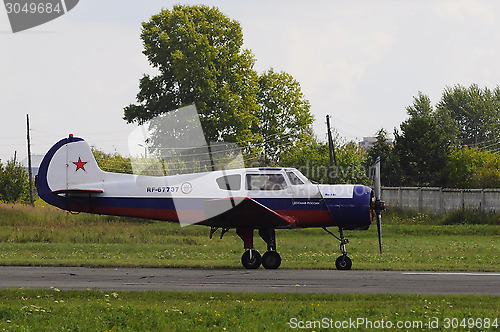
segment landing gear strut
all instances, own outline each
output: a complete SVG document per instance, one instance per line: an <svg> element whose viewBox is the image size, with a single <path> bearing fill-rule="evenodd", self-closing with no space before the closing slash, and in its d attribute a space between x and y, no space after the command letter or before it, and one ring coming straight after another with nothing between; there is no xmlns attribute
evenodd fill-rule
<svg viewBox="0 0 500 332"><path fill-rule="evenodd" d="M335 238L340 241L340 251L342 252L342 256L339 256L336 260L335 265L338 270L350 270L352 266L352 261L347 255L347 250L346 246L349 242L347 238L345 238L343 233L343 229L339 227L339 231L340 237L338 237L335 235L325 227L323 227L324 230Z"/></svg>
<svg viewBox="0 0 500 332"><path fill-rule="evenodd" d="M259 229L259 235L267 243L267 251L261 256L259 252L253 248L253 228L237 228L236 231L237 235L243 240L245 251L241 259L242 265L248 269L257 269L262 264L263 267L267 269L277 269L281 263L281 257L276 251L275 229Z"/></svg>
<svg viewBox="0 0 500 332"><path fill-rule="evenodd" d="M257 269L261 265L262 259L261 255L258 251L254 249L253 242L253 228L237 228L236 231L237 235L243 240L245 252L243 254L241 258L242 265L247 269Z"/></svg>
<svg viewBox="0 0 500 332"><path fill-rule="evenodd" d="M281 262L281 258L279 254L278 254L276 250L275 229L259 229L259 234L262 239L266 242L267 246L267 251L262 257L262 264L265 269L276 269L280 266Z"/></svg>

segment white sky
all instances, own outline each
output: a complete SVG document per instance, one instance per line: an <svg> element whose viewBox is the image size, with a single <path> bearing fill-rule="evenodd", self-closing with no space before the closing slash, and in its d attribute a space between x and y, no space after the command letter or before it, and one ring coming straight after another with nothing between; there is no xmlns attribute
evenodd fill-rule
<svg viewBox="0 0 500 332"><path fill-rule="evenodd" d="M285 71L299 81L316 119L314 129L319 138L325 137L325 114L332 115L334 128L345 138L361 140L363 136L372 136L382 127L391 133L406 117L405 109L419 90L428 95L434 104L438 102L445 87L457 84L494 88L500 83L500 1L495 1L383 0L355 1L325 0L295 1L275 0L242 1L228 0L223 1L203 1L205 5L216 6L230 18L239 21L243 29L245 48L250 48L257 60L256 69L260 73L272 67L277 71ZM26 158L26 114L30 113L32 133L33 154L44 154L55 142L71 133L108 152L116 151L127 155L127 137L133 128L122 120L124 107L135 101L139 81L143 73L153 72L143 54L140 36L141 24L164 7L170 9L176 3L197 4L201 1L181 1L81 0L75 8L63 16L43 25L15 34L11 32L5 8L0 6L0 158L5 163L17 150L18 160Z"/></svg>

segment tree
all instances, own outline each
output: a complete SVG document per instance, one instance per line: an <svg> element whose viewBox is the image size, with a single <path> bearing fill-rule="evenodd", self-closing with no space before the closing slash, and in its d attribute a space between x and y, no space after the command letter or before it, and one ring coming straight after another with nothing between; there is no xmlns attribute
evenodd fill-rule
<svg viewBox="0 0 500 332"><path fill-rule="evenodd" d="M260 105L259 130L262 135L267 140L262 144L264 155L264 163L268 165L278 165L280 162L280 157L288 153L293 146L298 142L311 141L313 137L311 126L314 120L310 110L310 105L309 101L305 99L298 82L290 75L284 72L277 73L272 68L259 77L259 81L258 104Z"/></svg>
<svg viewBox="0 0 500 332"><path fill-rule="evenodd" d="M309 141L301 141L291 148L289 152L282 157L282 166L289 167L295 167L311 180L320 183L331 183L331 175L333 175L336 183L344 183L369 184L370 182L368 175L367 170L364 166L366 161L366 151L355 142L351 141L343 142L337 137L334 144L337 154L338 168L331 174L329 159L329 148L327 143L319 141L315 138Z"/></svg>
<svg viewBox="0 0 500 332"><path fill-rule="evenodd" d="M330 171L329 164L328 143L320 142L316 139L312 139L311 141L298 141L286 154L282 156L281 165L285 167L295 167L311 180L320 183L330 183L329 173Z"/></svg>
<svg viewBox="0 0 500 332"><path fill-rule="evenodd" d="M119 173L132 174L132 170L131 159L124 157L117 153L109 154L102 151L92 146L92 153L95 158L98 165L103 171Z"/></svg>
<svg viewBox="0 0 500 332"><path fill-rule="evenodd" d="M336 144L335 148L337 156L338 166L336 183L364 184L367 185L370 183L369 178L368 169L364 167L366 160L366 149L362 147L357 143L353 141L349 141L342 144Z"/></svg>
<svg viewBox="0 0 500 332"><path fill-rule="evenodd" d="M396 154L394 152L393 145L389 143L388 132L384 129L380 129L376 134L376 141L372 147L368 151L365 167L368 169L373 166L378 156L381 158L381 183L385 186L399 186L401 181L401 170L399 165L399 161Z"/></svg>
<svg viewBox="0 0 500 332"><path fill-rule="evenodd" d="M418 117L431 115L433 112L433 107L432 107L430 98L426 95L424 95L420 90L417 95L417 97L414 97L413 104L409 106L406 107L407 114L411 117Z"/></svg>
<svg viewBox="0 0 500 332"><path fill-rule="evenodd" d="M500 88L497 86L492 92L489 88L480 89L477 84L473 84L468 88L458 85L446 88L440 101L437 106L437 112L446 114L452 118L458 131L458 139L465 145L475 145L486 142L497 142L500 135Z"/></svg>
<svg viewBox="0 0 500 332"><path fill-rule="evenodd" d="M207 141L247 142L262 140L258 131L258 107L257 102L258 76L253 68L255 61L249 50L242 49L243 37L240 25L237 21L231 20L214 7L175 5L172 10L163 10L143 24L141 36L144 46L144 53L152 66L158 70L157 76L144 75L140 81L140 91L137 95L137 104L132 104L124 108L124 119L128 122L142 123L156 116L186 105L195 104L197 108Z"/></svg>
<svg viewBox="0 0 500 332"><path fill-rule="evenodd" d="M395 140L394 151L397 155L402 172L403 180L402 178L403 185L416 185L420 186L439 185L440 181L441 169L445 164L448 153L451 147L451 142L449 133L441 126L431 105L428 97L419 92L412 105L406 108L410 117L400 125L401 132L395 129Z"/></svg>
<svg viewBox="0 0 500 332"><path fill-rule="evenodd" d="M28 175L27 173L21 164L17 163L15 159L11 159L5 166L0 163L0 201L9 202L7 203L20 202L26 204L30 203L29 186Z"/></svg>
<svg viewBox="0 0 500 332"><path fill-rule="evenodd" d="M444 185L448 187L459 188L496 188L500 187L500 156L488 151L482 151L476 147L467 147L457 148L451 151L447 159L447 163L443 170Z"/></svg>

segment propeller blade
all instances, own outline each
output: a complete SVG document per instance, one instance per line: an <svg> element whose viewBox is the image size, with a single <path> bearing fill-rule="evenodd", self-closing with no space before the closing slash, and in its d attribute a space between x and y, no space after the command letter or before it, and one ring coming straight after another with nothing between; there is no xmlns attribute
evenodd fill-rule
<svg viewBox="0 0 500 332"><path fill-rule="evenodd" d="M379 246L380 254L382 254L382 244L381 231L382 233L381 226L381 215L380 213L376 215L377 219L377 228L378 236Z"/></svg>
<svg viewBox="0 0 500 332"><path fill-rule="evenodd" d="M374 183L375 197L376 200L380 200L381 198L381 182L380 177L381 179L380 162L380 157L377 157L374 167L375 167Z"/></svg>
<svg viewBox="0 0 500 332"><path fill-rule="evenodd" d="M379 246L380 253L382 253L382 242L381 237L382 233L381 224L381 213L385 208L385 202L381 201L381 178L380 161L380 157L376 158L375 167L374 185L375 197L375 210L377 222L377 227Z"/></svg>

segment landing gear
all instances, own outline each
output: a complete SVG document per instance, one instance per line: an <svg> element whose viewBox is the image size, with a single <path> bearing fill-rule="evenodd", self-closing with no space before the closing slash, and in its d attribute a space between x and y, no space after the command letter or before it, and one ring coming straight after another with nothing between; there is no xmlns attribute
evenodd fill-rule
<svg viewBox="0 0 500 332"><path fill-rule="evenodd" d="M257 250L253 249L248 249L250 250L246 250L242 256L241 261L243 266L247 269L256 269L261 265L262 259L261 255L260 254Z"/></svg>
<svg viewBox="0 0 500 332"><path fill-rule="evenodd" d="M267 246L267 252L263 254L262 260L262 264L265 269L276 269L280 266L281 262L281 258L279 254L276 250L275 229L259 229L259 234L262 239L266 242Z"/></svg>
<svg viewBox="0 0 500 332"><path fill-rule="evenodd" d="M352 266L352 261L347 255L343 255L338 257L335 263L336 268L339 270L350 270Z"/></svg>
<svg viewBox="0 0 500 332"><path fill-rule="evenodd" d="M259 252L253 248L253 229L249 228L237 228L236 231L237 235L243 240L245 250L246 250L242 256L241 261L243 266L248 269L255 269L262 265L266 269L277 269L281 263L281 258L276 250L275 229L259 229L259 235L267 243L267 251L261 256Z"/></svg>
<svg viewBox="0 0 500 332"><path fill-rule="evenodd" d="M335 263L336 268L339 270L350 270L352 266L352 261L347 255L347 250L346 245L350 242L345 238L343 233L343 229L339 227L339 231L340 237L338 237L324 227L323 228L324 230L335 238L340 241L340 251L342 252L342 256L338 257Z"/></svg>
<svg viewBox="0 0 500 332"><path fill-rule="evenodd" d="M275 251L267 251L262 257L262 266L266 269L276 269L280 266L281 262L281 258L279 254Z"/></svg>

